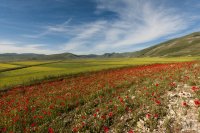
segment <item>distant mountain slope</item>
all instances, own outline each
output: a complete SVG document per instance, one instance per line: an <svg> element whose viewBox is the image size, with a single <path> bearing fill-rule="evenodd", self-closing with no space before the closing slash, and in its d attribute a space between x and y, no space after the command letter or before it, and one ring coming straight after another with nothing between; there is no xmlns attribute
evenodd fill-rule
<svg viewBox="0 0 200 133"><path fill-rule="evenodd" d="M189 35L179 38L173 39L163 43L144 49L140 51L133 52L119 53L106 53L102 55L97 55L93 54L87 55L77 55L70 53L65 53L48 55L40 54L35 54L31 53L21 54L12 53L0 54L0 61L22 60L57 60L70 59L89 58L115 58L134 57L165 57L184 56L200 56L200 32L196 32Z"/></svg>
<svg viewBox="0 0 200 133"><path fill-rule="evenodd" d="M153 46L146 49L140 51L134 52L135 55L133 56L140 56L138 57L145 56L164 56L168 57L173 56L195 56L200 55L200 32L196 32L196 33L191 34L183 37L174 39L160 44L158 45Z"/></svg>
<svg viewBox="0 0 200 133"><path fill-rule="evenodd" d="M40 54L27 53L23 54L10 53L6 53L4 54L0 54L0 61L6 61L21 60L34 60L40 58L42 58L46 55Z"/></svg>

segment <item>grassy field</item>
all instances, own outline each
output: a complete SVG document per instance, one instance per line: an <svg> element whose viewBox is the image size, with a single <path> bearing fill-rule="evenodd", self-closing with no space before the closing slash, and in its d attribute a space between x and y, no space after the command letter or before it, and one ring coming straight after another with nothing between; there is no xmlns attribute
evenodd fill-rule
<svg viewBox="0 0 200 133"><path fill-rule="evenodd" d="M179 58L128 58L106 59L83 59L75 60L53 61L32 61L14 62L0 63L0 89L2 90L18 85L24 85L51 78L63 77L64 76L81 73L86 72L96 71L106 69L121 67L136 65L150 64L157 63L179 62L190 61L199 59L199 57L183 57Z"/></svg>
<svg viewBox="0 0 200 133"><path fill-rule="evenodd" d="M15 68L20 66L18 65L10 64L4 63L0 63L0 70L2 70L10 68Z"/></svg>

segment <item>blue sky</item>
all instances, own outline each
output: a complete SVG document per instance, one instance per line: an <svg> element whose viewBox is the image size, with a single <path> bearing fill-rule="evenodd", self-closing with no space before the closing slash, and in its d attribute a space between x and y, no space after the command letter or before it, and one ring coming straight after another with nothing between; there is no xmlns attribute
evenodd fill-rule
<svg viewBox="0 0 200 133"><path fill-rule="evenodd" d="M182 36L196 31L200 31L200 0L109 0L30 0L1 0L0 7L0 53L28 53L51 54L69 52L77 54L101 54L109 52L127 52L136 51L176 37Z"/></svg>

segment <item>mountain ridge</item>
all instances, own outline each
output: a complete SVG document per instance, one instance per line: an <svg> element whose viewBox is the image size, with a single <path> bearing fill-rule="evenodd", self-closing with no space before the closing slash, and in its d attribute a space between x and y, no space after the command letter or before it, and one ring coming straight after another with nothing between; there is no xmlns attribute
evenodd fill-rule
<svg viewBox="0 0 200 133"><path fill-rule="evenodd" d="M194 33L181 37L169 40L159 44L146 48L142 50L133 52L115 53L116 52L111 53L107 53L100 55L93 54L83 55L78 55L71 53L66 53L47 55L43 54L25 53L21 54L15 53L8 53L0 54L0 61L15 60L56 60L71 59L90 58L116 58L143 57L167 57L186 56L200 56L200 32L194 32Z"/></svg>

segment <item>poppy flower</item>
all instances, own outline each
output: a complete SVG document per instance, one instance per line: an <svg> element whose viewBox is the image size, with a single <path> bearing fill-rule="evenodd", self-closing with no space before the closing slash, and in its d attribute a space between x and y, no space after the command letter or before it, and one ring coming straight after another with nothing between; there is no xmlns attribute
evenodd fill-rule
<svg viewBox="0 0 200 133"><path fill-rule="evenodd" d="M82 116L82 119L86 119L86 116Z"/></svg>
<svg viewBox="0 0 200 133"><path fill-rule="evenodd" d="M78 132L78 128L76 127L75 127L71 130L74 132Z"/></svg>
<svg viewBox="0 0 200 133"><path fill-rule="evenodd" d="M184 107L188 106L186 102L183 102L182 105Z"/></svg>
<svg viewBox="0 0 200 133"><path fill-rule="evenodd" d="M152 115L148 113L147 115L146 113L146 118L148 118L148 120L151 116Z"/></svg>
<svg viewBox="0 0 200 133"><path fill-rule="evenodd" d="M129 130L128 133L134 133L134 131L133 130Z"/></svg>
<svg viewBox="0 0 200 133"><path fill-rule="evenodd" d="M106 119L106 115L102 115L101 117L102 119Z"/></svg>
<svg viewBox="0 0 200 133"><path fill-rule="evenodd" d="M48 131L48 133L54 133L53 128L49 128Z"/></svg>
<svg viewBox="0 0 200 133"><path fill-rule="evenodd" d="M32 123L31 126L31 127L35 127L36 125L36 123Z"/></svg>
<svg viewBox="0 0 200 133"><path fill-rule="evenodd" d="M194 104L197 106L199 106L200 105L200 101L198 100L194 100Z"/></svg>
<svg viewBox="0 0 200 133"><path fill-rule="evenodd" d="M113 113L111 112L109 112L108 116L111 117L113 116Z"/></svg>
<svg viewBox="0 0 200 133"><path fill-rule="evenodd" d="M157 83L154 85L157 87L160 85Z"/></svg>
<svg viewBox="0 0 200 133"><path fill-rule="evenodd" d="M85 126L85 122L82 122L82 126Z"/></svg>
<svg viewBox="0 0 200 133"><path fill-rule="evenodd" d="M154 118L158 118L158 114L156 114L155 113Z"/></svg>
<svg viewBox="0 0 200 133"><path fill-rule="evenodd" d="M1 128L3 129L0 131L5 132L8 130L6 128Z"/></svg>
<svg viewBox="0 0 200 133"><path fill-rule="evenodd" d="M155 100L156 104L159 105L162 103L158 100Z"/></svg>
<svg viewBox="0 0 200 133"><path fill-rule="evenodd" d="M195 86L191 86L193 87L191 88L193 92L197 91L199 88Z"/></svg>
<svg viewBox="0 0 200 133"><path fill-rule="evenodd" d="M110 129L106 126L105 125L103 129L105 133L107 133L109 130Z"/></svg>

